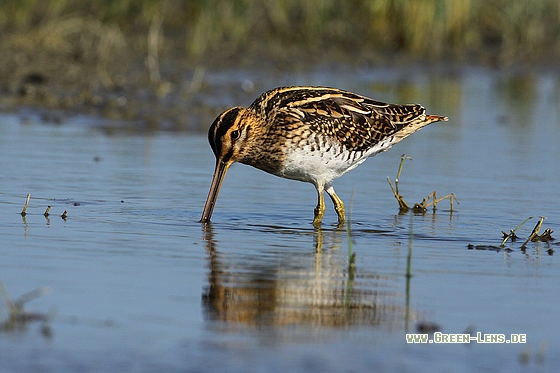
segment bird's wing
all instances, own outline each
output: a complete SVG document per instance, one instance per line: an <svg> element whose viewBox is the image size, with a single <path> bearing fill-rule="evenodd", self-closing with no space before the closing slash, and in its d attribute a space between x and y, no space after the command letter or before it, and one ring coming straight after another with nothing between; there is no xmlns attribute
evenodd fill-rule
<svg viewBox="0 0 560 373"><path fill-rule="evenodd" d="M302 89L301 91L295 90L289 95L284 95L281 102L277 102L277 113L274 120L278 126L284 123L307 125L310 131L326 135L353 151L364 151L374 146L384 139L400 131L411 123L425 120L425 109L420 105L398 105L388 104L345 91L334 89Z"/></svg>

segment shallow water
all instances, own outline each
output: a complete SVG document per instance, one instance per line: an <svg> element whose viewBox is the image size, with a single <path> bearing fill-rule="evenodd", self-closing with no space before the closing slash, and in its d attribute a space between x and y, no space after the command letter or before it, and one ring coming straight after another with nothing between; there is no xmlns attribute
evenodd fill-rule
<svg viewBox="0 0 560 373"><path fill-rule="evenodd" d="M132 371L294 371L309 372L385 370L392 371L500 371L551 370L560 363L559 280L558 243L530 242L524 251L520 248L541 214L547 217L542 227L558 231L560 222L557 162L560 158L559 79L553 73L505 74L476 69L436 74L419 71L405 74L390 70L318 70L314 72L263 78L251 72L229 72L206 76L210 85L229 77L227 83L240 87L250 80L265 82L255 90L291 83L339 86L388 101L424 103L431 113L448 115L451 121L432 125L334 182L336 190L351 211L352 249L356 254L355 271L348 270L348 232L335 229L336 215L329 204L320 232L310 226L316 195L312 185L280 179L242 165L233 166L226 179L208 230L198 223L213 171L214 159L204 135L181 134L105 135L92 120L78 118L62 125L45 125L32 115L0 115L0 221L1 247L0 276L12 299L44 285L51 291L25 304L26 311L47 314L48 323L24 322L0 332L0 371ZM526 344L406 344L405 333L416 332L418 325L434 323L445 333L462 333L466 330L483 333L526 334ZM440 202L435 213L400 215L386 178L394 180L402 153L414 158L405 162L398 189L410 205L437 189L438 197L454 192L460 203L451 214L448 201ZM500 250L501 232L513 229L529 216L535 216L517 231L519 239ZM32 194L25 218L20 215L27 193ZM52 206L48 219L42 215L48 205ZM4 307L1 319L9 317ZM67 209L67 219L59 217Z"/></svg>

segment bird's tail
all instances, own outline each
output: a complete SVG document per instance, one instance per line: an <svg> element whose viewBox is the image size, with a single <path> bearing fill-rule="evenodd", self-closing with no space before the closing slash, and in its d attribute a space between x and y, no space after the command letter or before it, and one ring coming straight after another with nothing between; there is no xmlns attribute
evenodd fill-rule
<svg viewBox="0 0 560 373"><path fill-rule="evenodd" d="M430 115L426 115L426 121L427 123L425 125L435 122L442 121L448 121L448 117L446 116Z"/></svg>
<svg viewBox="0 0 560 373"><path fill-rule="evenodd" d="M410 122L395 133L394 136L396 141L394 143L400 142L400 141L419 130L424 127L432 123L442 121L448 121L448 117L444 116L432 115L423 115Z"/></svg>

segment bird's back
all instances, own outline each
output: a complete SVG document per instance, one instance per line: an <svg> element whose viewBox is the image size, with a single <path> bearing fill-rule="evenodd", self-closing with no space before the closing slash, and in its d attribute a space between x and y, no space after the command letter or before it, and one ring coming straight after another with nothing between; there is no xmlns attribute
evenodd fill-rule
<svg viewBox="0 0 560 373"><path fill-rule="evenodd" d="M260 116L266 117L266 121L271 131L301 137L312 134L317 134L327 137L336 142L348 151L361 153L380 146L385 142L389 146L401 140L426 125L435 121L447 119L439 116L426 116L424 106L414 104L400 105L383 103L366 97L342 90L324 87L282 87L263 93L250 107Z"/></svg>

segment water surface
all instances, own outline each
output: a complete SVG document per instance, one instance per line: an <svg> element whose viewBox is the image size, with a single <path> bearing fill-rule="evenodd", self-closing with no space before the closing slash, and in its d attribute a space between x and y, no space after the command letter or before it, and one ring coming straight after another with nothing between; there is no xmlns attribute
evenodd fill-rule
<svg viewBox="0 0 560 373"><path fill-rule="evenodd" d="M540 216L546 216L543 227L558 231L560 222L557 162L560 157L558 78L552 74L508 75L470 68L458 73L438 73L342 69L336 72L321 70L272 78L241 70L207 75L208 84L228 84L239 89L251 79L257 91L284 84L324 84L349 89L387 101L424 103L429 112L450 116L449 122L432 125L335 181L335 188L351 213L351 243L356 256L355 271L348 268L348 231L335 229L336 215L329 204L322 231L311 226L316 196L312 185L277 178L243 165L234 165L228 173L209 228L198 223L213 172L214 160L205 135L167 133L106 135L94 119L76 118L60 125L44 124L32 114L0 116L0 221L1 247L0 276L12 298L45 285L51 292L25 304L26 311L57 315L46 324L53 335L45 336L38 321L0 332L0 366L2 371L224 371L394 371L498 371L551 370L559 364L560 349L558 244L554 241L522 244ZM435 324L443 332L522 333L527 335L527 344L406 344L405 335L426 324ZM405 163L398 189L410 205L436 190L439 197L453 192L461 202L451 214L447 200L440 203L435 213L401 215L385 177L394 179L403 152L414 159ZM517 231L520 239L498 250L503 232L514 228L529 216L535 217ZM221 98L225 104L249 104L257 93L244 93L247 103ZM32 195L26 217L20 215L27 193ZM52 205L49 218L42 216L47 206ZM67 209L67 219L59 217Z"/></svg>

